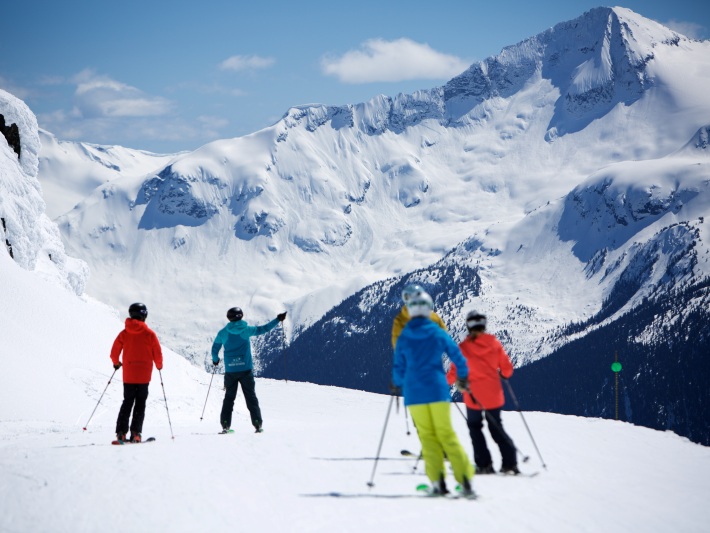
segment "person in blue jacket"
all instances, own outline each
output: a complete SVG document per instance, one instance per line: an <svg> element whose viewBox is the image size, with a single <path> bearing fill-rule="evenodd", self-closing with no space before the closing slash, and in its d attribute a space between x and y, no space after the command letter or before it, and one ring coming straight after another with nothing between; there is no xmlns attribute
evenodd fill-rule
<svg viewBox="0 0 710 533"><path fill-rule="evenodd" d="M465 497L475 497L472 487L474 469L452 426L450 404L450 392L442 362L442 355L446 353L457 368L457 386L465 387L468 374L467 362L457 345L448 334L430 318L433 308L433 301L429 294L422 292L407 303L410 319L398 339L395 349L392 382L395 393L402 390L405 405L409 408L421 442L426 474L432 484L428 491L432 495L443 495L448 493L445 481L446 474L444 453L451 464L455 477Z"/></svg>
<svg viewBox="0 0 710 533"><path fill-rule="evenodd" d="M230 432L234 404L240 383L242 387L247 407L250 413L251 420L256 432L261 432L263 423L258 400L255 391L250 337L264 334L275 328L279 323L285 320L286 312L280 313L276 318L264 325L258 326L249 326L247 322L243 320L243 313L240 308L235 307L228 310L227 315L229 322L217 335L212 346L212 359L215 366L220 365L219 352L224 346L224 364L225 372L224 377L225 395L220 416L223 434Z"/></svg>

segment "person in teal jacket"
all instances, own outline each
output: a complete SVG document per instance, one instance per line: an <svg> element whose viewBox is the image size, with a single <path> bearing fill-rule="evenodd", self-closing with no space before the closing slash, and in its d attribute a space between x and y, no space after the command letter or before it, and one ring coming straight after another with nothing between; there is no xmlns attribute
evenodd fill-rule
<svg viewBox="0 0 710 533"><path fill-rule="evenodd" d="M255 382L253 374L253 365L250 338L269 332L285 319L286 312L278 314L276 318L264 325L258 326L249 326L247 322L243 320L243 312L239 307L228 309L227 316L230 322L217 334L212 346L212 359L215 367L220 363L219 355L220 351L224 347L224 362L225 372L224 377L225 395L220 416L223 433L228 433L231 427L233 408L240 383L242 386L247 407L250 413L251 420L256 432L261 432L263 422L258 400L255 391Z"/></svg>
<svg viewBox="0 0 710 533"><path fill-rule="evenodd" d="M410 411L421 441L426 474L432 483L429 493L433 495L445 495L448 491L445 481L446 473L444 461L444 452L452 465L455 478L460 485L464 497L474 497L472 483L474 469L452 426L450 406L450 392L442 362L442 354L446 353L457 368L457 385L464 386L468 375L467 363L456 343L442 328L430 319L433 303L429 295L424 292L407 302L407 307L411 317L398 339L395 349L392 382L395 388L401 388L405 405Z"/></svg>

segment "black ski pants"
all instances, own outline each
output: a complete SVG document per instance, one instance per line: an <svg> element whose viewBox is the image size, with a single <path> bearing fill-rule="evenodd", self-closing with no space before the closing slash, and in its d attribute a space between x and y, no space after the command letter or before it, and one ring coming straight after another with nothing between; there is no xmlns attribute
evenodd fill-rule
<svg viewBox="0 0 710 533"><path fill-rule="evenodd" d="M483 431L483 412L485 412L485 417L488 424L488 429L493 439L498 446L502 457L502 462L501 469L511 468L517 466L516 449L512 440L508 434L504 430L501 418L501 409L492 409L484 411L467 408L467 422L473 447L474 457L474 461L477 467L486 467L492 465L492 458L489 451Z"/></svg>
<svg viewBox="0 0 710 533"><path fill-rule="evenodd" d="M116 433L128 434L129 427L132 434L141 434L144 420L146 402L148 395L149 384L130 384L124 383L124 399L120 409L116 425ZM133 415L129 425L129 418L133 410Z"/></svg>
<svg viewBox="0 0 710 533"><path fill-rule="evenodd" d="M237 372L228 372L224 374L225 395L221 412L220 417L221 424L223 428L230 428L231 426L233 409L239 386L241 383L246 403L247 409L249 410L253 426L257 429L261 427L262 423L262 419L258 399L255 392L255 381L252 370Z"/></svg>

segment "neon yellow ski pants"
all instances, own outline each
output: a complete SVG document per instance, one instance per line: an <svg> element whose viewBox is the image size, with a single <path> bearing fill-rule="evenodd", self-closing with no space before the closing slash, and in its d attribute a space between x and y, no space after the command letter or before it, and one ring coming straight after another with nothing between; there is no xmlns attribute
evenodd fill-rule
<svg viewBox="0 0 710 533"><path fill-rule="evenodd" d="M438 482L441 477L446 477L446 471L444 461L444 452L452 467L455 479L462 484L464 476L471 481L474 475L474 469L452 426L450 402L434 402L435 403L409 405L409 409L420 439L427 477L433 482Z"/></svg>

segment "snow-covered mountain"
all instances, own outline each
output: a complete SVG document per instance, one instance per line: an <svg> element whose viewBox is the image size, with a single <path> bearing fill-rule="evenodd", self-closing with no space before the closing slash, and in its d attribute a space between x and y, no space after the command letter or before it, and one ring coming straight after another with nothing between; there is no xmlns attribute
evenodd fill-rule
<svg viewBox="0 0 710 533"><path fill-rule="evenodd" d="M710 106L703 89L708 80L709 43L691 40L623 8L598 8L502 51L500 55L477 64L442 87L392 98L379 96L364 104L336 106L317 105L294 107L274 126L241 138L213 142L189 154L179 155L164 168L148 175L121 177L103 185L59 222L69 250L91 264L90 294L119 307L139 298L153 308L157 326L182 351L201 359L227 308L240 304L254 321L267 320L286 305L297 328L313 323L328 309L367 284L431 264L467 238L505 228L525 227L526 215L568 194L576 186L612 163L663 158L683 147L710 119ZM601 305L597 288L581 290L580 304L569 305L564 314L550 309L548 328L587 317ZM513 278L507 280L506 295L527 293ZM544 305L538 294L526 305ZM499 301L502 310L513 302Z"/></svg>
<svg viewBox="0 0 710 533"><path fill-rule="evenodd" d="M285 307L290 310L288 358L279 339L263 345L262 360L267 376L292 369L294 378L383 391L388 379L390 325L402 285L412 278L429 285L454 334L461 335L461 314L473 305L485 311L519 366L542 364L560 351L639 312L665 309L669 317L644 319L634 336L603 348L621 351L658 340L653 333L697 314L707 300L708 134L710 103L704 91L710 80L710 41L693 41L629 10L599 7L502 51L499 55L476 64L441 88L393 97L378 96L365 103L339 106L317 105L293 107L273 126L244 137L213 142L189 154L179 154L164 167L148 174L121 177L101 186L58 221L69 251L92 266L88 293L121 309L136 299L147 302L158 330L167 342L194 360L202 361L228 307L240 304L251 322L264 322ZM707 347L707 322L698 321L700 330L675 349ZM704 406L710 402L706 391L698 399ZM645 409L659 410L655 399Z"/></svg>

